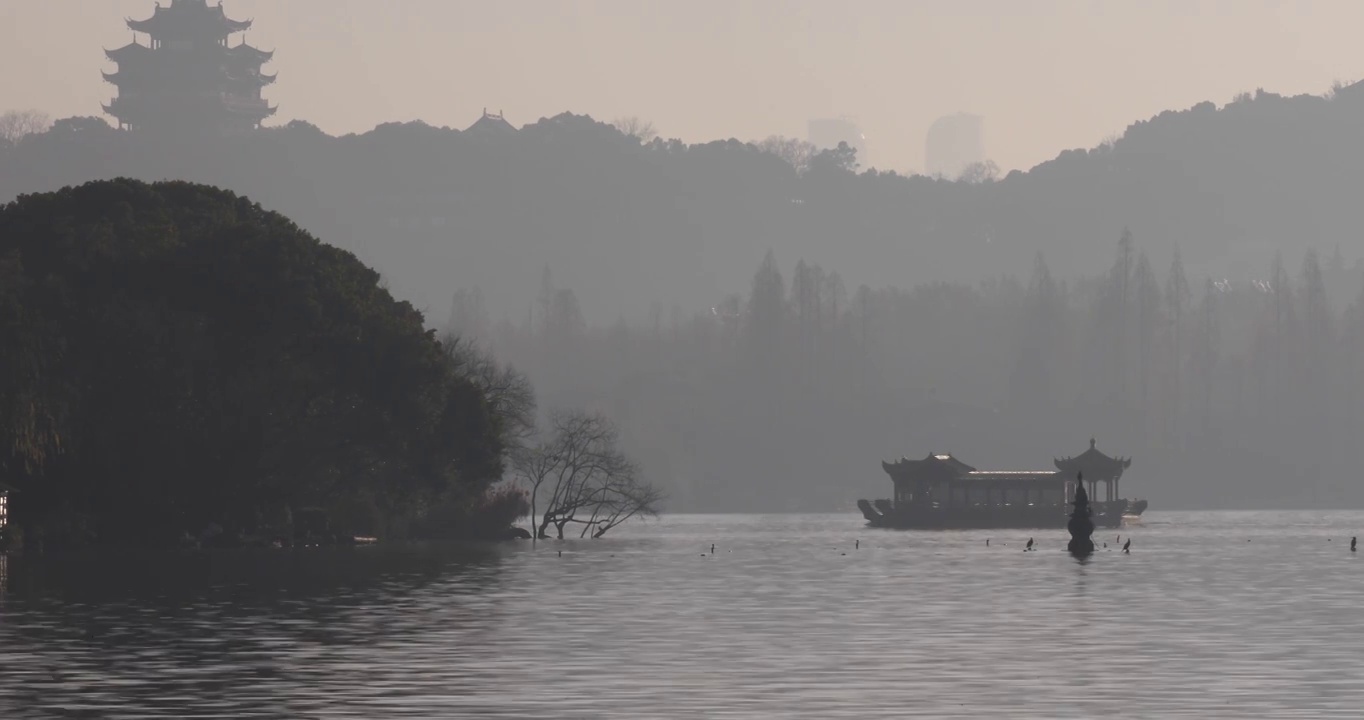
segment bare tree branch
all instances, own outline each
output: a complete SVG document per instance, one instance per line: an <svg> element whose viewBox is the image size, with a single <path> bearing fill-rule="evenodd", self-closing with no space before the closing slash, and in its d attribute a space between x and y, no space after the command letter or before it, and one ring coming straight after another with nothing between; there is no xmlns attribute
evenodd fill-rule
<svg viewBox="0 0 1364 720"><path fill-rule="evenodd" d="M583 525L580 536L600 537L612 528L633 517L657 514L663 493L641 480L639 466L617 448L618 434L611 422L601 415L577 411L551 413L552 435L541 443L514 456L512 462L515 474L529 487L534 525L542 487L549 492L548 501L535 529L536 538L546 538L552 526L561 538L569 524Z"/></svg>
<svg viewBox="0 0 1364 720"><path fill-rule="evenodd" d="M48 130L52 124L51 118L47 114L34 110L24 110L22 111L10 111L0 114L0 141L5 141L9 143L18 143L24 136L42 133Z"/></svg>
<svg viewBox="0 0 1364 720"><path fill-rule="evenodd" d="M811 159L818 152L818 148L810 142L798 139L774 135L756 143L756 147L762 151L776 156L790 164L797 174L803 175L809 168Z"/></svg>
<svg viewBox="0 0 1364 720"><path fill-rule="evenodd" d="M634 116L617 118L613 124L620 132L635 139L642 144L648 143L658 136L657 130L653 123Z"/></svg>
<svg viewBox="0 0 1364 720"><path fill-rule="evenodd" d="M471 340L447 334L441 341L446 353L482 393L492 412L502 424L504 443L510 453L515 453L535 432L536 404L532 385L526 376L510 365L501 364Z"/></svg>

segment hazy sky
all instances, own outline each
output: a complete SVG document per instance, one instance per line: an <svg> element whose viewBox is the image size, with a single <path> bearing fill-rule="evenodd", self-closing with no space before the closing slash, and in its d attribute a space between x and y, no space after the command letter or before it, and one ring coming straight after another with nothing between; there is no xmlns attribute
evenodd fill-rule
<svg viewBox="0 0 1364 720"><path fill-rule="evenodd" d="M924 135L935 117L961 110L985 116L987 154L1005 168L1026 168L1071 147L1091 146L1139 119L1209 99L1222 104L1238 92L1260 87L1284 94L1323 93L1333 81L1364 78L1364 47L1357 38L1364 21L1364 1L1293 2L1268 0L836 0L224 0L229 15L256 20L247 41L278 52L267 70L280 74L267 96L281 107L277 122L301 117L332 133L362 131L384 121L420 119L435 125L467 126L486 105L520 124L567 110L604 119L633 114L653 121L664 135L692 142L728 137L754 140L773 133L804 137L809 118L845 114L857 118L869 140L868 165L903 170L922 169ZM123 18L150 16L152 0L0 0L0 26L8 30L0 51L0 110L32 107L60 116L100 114L99 103L115 93L98 74L114 67L101 52L132 40Z"/></svg>

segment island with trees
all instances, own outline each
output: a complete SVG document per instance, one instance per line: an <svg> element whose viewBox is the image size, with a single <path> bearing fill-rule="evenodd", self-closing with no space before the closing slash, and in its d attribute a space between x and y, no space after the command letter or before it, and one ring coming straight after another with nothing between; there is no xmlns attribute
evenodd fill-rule
<svg viewBox="0 0 1364 720"><path fill-rule="evenodd" d="M9 546L42 549L125 546L161 547L336 542L356 537L464 539L505 538L512 522L530 510L527 492L504 481L510 459L533 453L539 462L580 464L579 456L553 457L583 437L535 439L535 399L525 377L458 337L440 341L413 305L393 299L376 272L345 251L322 243L283 216L233 193L201 185L116 179L23 196L0 208L0 434L0 482L11 488L6 539ZM547 500L554 523L579 522L598 536L627 516L656 513L658 498L608 437L589 442L594 459L614 464L605 474L586 472ZM602 428L606 420L579 413L582 422Z"/></svg>

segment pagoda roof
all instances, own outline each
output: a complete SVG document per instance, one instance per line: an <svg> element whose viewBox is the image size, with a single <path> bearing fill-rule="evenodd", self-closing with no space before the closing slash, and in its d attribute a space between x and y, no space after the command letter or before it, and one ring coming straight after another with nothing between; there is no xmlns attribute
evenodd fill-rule
<svg viewBox="0 0 1364 720"><path fill-rule="evenodd" d="M152 52L150 47L140 44L134 41L124 46L111 50L105 49L106 57L110 60L118 63L122 63L132 59L146 57L148 53Z"/></svg>
<svg viewBox="0 0 1364 720"><path fill-rule="evenodd" d="M221 36L250 29L252 20L239 21L227 17L220 1L217 5L209 6L206 0L171 0L169 7L158 2L152 16L143 20L126 19L127 26L134 31L144 32L154 36L172 33L176 30L188 29L192 32L203 32L208 29Z"/></svg>
<svg viewBox="0 0 1364 720"><path fill-rule="evenodd" d="M277 79L277 74L256 73L244 75L229 74L228 79L235 82L248 82L257 84L263 87L273 84Z"/></svg>
<svg viewBox="0 0 1364 720"><path fill-rule="evenodd" d="M1042 482L1051 481L1058 481L1062 479L1059 471L973 471L965 473L959 476L959 480L982 481Z"/></svg>
<svg viewBox="0 0 1364 720"><path fill-rule="evenodd" d="M1060 470L1068 473L1077 472L1083 472L1092 479L1107 479L1121 475L1122 471L1131 465L1131 458L1111 457L1096 449L1096 439L1090 438L1090 448L1078 456L1054 459L1055 466Z"/></svg>
<svg viewBox="0 0 1364 720"><path fill-rule="evenodd" d="M882 462L883 469L889 474L894 475L910 472L944 471L953 476L962 475L978 470L949 454L931 453L926 457L920 460L910 460L906 458L902 458L892 463Z"/></svg>
<svg viewBox="0 0 1364 720"><path fill-rule="evenodd" d="M277 106L271 106L265 99L241 98L222 93L218 96L223 111L236 115L256 118L258 120L274 115L277 111ZM142 103L117 96L108 104L101 105L105 113L120 118L130 115L129 110L135 111Z"/></svg>
<svg viewBox="0 0 1364 720"><path fill-rule="evenodd" d="M259 60L262 63L267 62L273 57L274 51L266 51L247 44L243 43L227 48L227 54L229 58L236 59L247 59L253 61Z"/></svg>
<svg viewBox="0 0 1364 720"><path fill-rule="evenodd" d="M489 113L485 107L481 117L467 128L465 132L475 131L480 132L488 131L501 132L515 132L516 128L507 121L501 112L495 113Z"/></svg>

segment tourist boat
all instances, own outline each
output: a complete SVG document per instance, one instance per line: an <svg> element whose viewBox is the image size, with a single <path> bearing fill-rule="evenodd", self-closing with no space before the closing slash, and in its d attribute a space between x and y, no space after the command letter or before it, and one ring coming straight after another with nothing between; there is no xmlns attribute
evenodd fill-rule
<svg viewBox="0 0 1364 720"><path fill-rule="evenodd" d="M902 529L1035 528L1066 528L1076 482L1086 482L1095 527L1119 528L1125 519L1138 516L1148 507L1145 500L1119 498L1119 479L1132 459L1110 457L1098 450L1092 438L1089 449L1079 456L1054 459L1055 471L981 471L948 454L931 453L923 460L902 459L881 465L894 484L894 499L858 500L858 506L871 526ZM1105 500L1097 500L1099 485L1105 488Z"/></svg>

